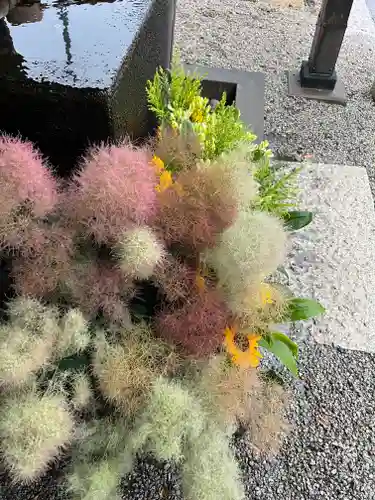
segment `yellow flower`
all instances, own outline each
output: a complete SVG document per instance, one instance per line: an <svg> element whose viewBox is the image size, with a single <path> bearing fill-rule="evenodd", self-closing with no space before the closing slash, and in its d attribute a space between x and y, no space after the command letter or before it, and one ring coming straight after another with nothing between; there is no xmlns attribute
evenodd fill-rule
<svg viewBox="0 0 375 500"><path fill-rule="evenodd" d="M204 120L204 115L201 109L197 109L192 113L191 118L191 120L196 123L202 123Z"/></svg>
<svg viewBox="0 0 375 500"><path fill-rule="evenodd" d="M156 191L160 193L166 190L171 187L175 189L178 195L183 196L183 189L181 184L177 182L173 182L172 176L170 171L166 169L163 160L154 154L152 161L153 166L154 165L156 172L159 177L159 184L155 187Z"/></svg>
<svg viewBox="0 0 375 500"><path fill-rule="evenodd" d="M268 304L272 304L273 303L273 299L272 288L269 284L263 283L261 283L260 293L262 305L264 306Z"/></svg>
<svg viewBox="0 0 375 500"><path fill-rule="evenodd" d="M258 343L262 336L255 334L248 334L247 337L249 345L248 349L245 351L240 350L235 342L235 333L233 329L226 327L224 334L225 338L224 343L228 353L230 354L233 362L234 363L242 368L256 368L259 364L261 356L262 357L258 349Z"/></svg>
<svg viewBox="0 0 375 500"><path fill-rule="evenodd" d="M160 174L163 172L164 168L165 168L164 163L158 156L154 155L152 161L157 173Z"/></svg>
<svg viewBox="0 0 375 500"><path fill-rule="evenodd" d="M156 187L156 191L160 193L163 192L172 186L173 182L171 174L168 170L164 170L161 174L160 176L159 183Z"/></svg>
<svg viewBox="0 0 375 500"><path fill-rule="evenodd" d="M208 99L198 95L194 97L192 101L189 109L190 119L193 123L201 124L205 122L210 108L209 109L208 103Z"/></svg>

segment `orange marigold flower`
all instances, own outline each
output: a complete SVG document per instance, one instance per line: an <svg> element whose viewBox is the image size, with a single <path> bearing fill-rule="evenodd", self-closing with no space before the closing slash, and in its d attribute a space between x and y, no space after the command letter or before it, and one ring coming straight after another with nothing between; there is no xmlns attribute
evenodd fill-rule
<svg viewBox="0 0 375 500"><path fill-rule="evenodd" d="M261 336L256 334L248 334L247 337L249 344L249 346L248 351L251 359L250 362L250 366L253 367L257 367L259 364L262 357L262 356L259 350L259 346L258 344L261 339Z"/></svg>
<svg viewBox="0 0 375 500"><path fill-rule="evenodd" d="M255 334L248 334L247 337L249 345L248 349L246 351L242 351L235 343L235 331L231 328L227 327L224 332L225 339L224 344L227 350L231 357L233 363L243 368L256 368L259 364L261 356L262 357L258 349L258 343L262 336Z"/></svg>

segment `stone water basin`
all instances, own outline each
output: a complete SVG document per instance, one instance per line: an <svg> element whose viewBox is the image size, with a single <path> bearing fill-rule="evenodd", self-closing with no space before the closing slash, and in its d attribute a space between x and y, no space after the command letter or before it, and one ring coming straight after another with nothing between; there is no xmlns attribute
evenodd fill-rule
<svg viewBox="0 0 375 500"><path fill-rule="evenodd" d="M20 134L36 143L61 175L69 175L77 159L90 144L111 139L117 139L127 134L134 138L143 137L152 131L152 119L147 110L145 91L146 80L152 78L158 65L169 66L173 35L175 5L173 0L122 0L93 2L69 0L48 0L42 3L36 3L13 7L5 18L0 19L0 131L12 134Z"/></svg>

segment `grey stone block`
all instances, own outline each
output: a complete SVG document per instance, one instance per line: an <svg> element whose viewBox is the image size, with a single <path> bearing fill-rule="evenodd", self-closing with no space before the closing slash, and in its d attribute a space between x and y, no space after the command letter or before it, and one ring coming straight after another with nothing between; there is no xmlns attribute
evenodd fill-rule
<svg viewBox="0 0 375 500"><path fill-rule="evenodd" d="M41 22L12 25L0 19L0 131L12 134L20 134L36 143L58 169L59 174L69 174L76 160L90 143L120 138L127 134L134 138L144 137L152 132L154 124L153 118L147 109L145 89L146 81L152 78L158 66L168 67L171 57L175 10L175 0L141 0L137 2L124 2L120 1L91 3L71 0L49 1L44 4Z"/></svg>
<svg viewBox="0 0 375 500"><path fill-rule="evenodd" d="M313 164L305 166L300 176L300 206L314 212L314 219L311 225L293 234L290 254L287 260L292 289L297 295L319 300L326 307L326 314L304 325L318 342L325 344L333 344L346 348L375 352L375 219L374 206L366 169L358 167Z"/></svg>

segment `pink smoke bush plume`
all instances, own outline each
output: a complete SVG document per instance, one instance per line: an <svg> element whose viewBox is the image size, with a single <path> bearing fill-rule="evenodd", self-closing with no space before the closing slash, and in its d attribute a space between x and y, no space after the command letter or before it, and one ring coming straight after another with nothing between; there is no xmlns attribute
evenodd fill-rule
<svg viewBox="0 0 375 500"><path fill-rule="evenodd" d="M218 291L206 289L196 294L195 300L186 302L181 308L168 310L161 313L156 322L156 329L159 335L167 341L179 346L188 354L195 356L208 356L221 346L223 339L224 331L230 319L230 313L223 299Z"/></svg>
<svg viewBox="0 0 375 500"><path fill-rule="evenodd" d="M6 136L0 136L0 248L18 248L24 244L24 233L33 219L45 217L54 208L57 198L57 183L52 174L44 164L40 154L31 143Z"/></svg>
<svg viewBox="0 0 375 500"><path fill-rule="evenodd" d="M74 248L73 233L65 228L57 225L48 226L44 224L35 225L30 228L25 237L24 244L19 255L14 258L12 273L15 282L15 286L17 293L38 298L46 298L58 290L60 286L64 281L71 270Z"/></svg>
<svg viewBox="0 0 375 500"><path fill-rule="evenodd" d="M227 228L234 222L237 212L237 201L230 195L224 181L214 169L206 170L196 170L183 171L176 179L177 190L175 186L162 193L160 205L159 223L167 244L176 243L189 249L195 254L215 245L219 234Z"/></svg>
<svg viewBox="0 0 375 500"><path fill-rule="evenodd" d="M167 255L163 262L163 266L157 266L154 275L154 281L160 288L165 295L167 300L172 303L182 300L186 301L192 294L197 293L196 276L197 271L193 268L170 255Z"/></svg>
<svg viewBox="0 0 375 500"><path fill-rule="evenodd" d="M93 318L100 310L106 318L114 322L121 323L126 323L129 318L129 314L125 302L131 298L134 292L134 284L130 279L125 277L121 269L108 262L101 262L90 259L73 267L67 286L74 300L83 312Z"/></svg>
<svg viewBox="0 0 375 500"><path fill-rule="evenodd" d="M98 243L103 244L118 242L124 230L146 224L155 216L157 208L157 200L155 188L158 182L155 169L151 163L151 154L148 150L135 148L128 144L123 143L119 146L104 146L92 149L85 158L80 172L74 176L73 181L68 192L67 209L71 219L83 227L86 233L93 236Z"/></svg>

